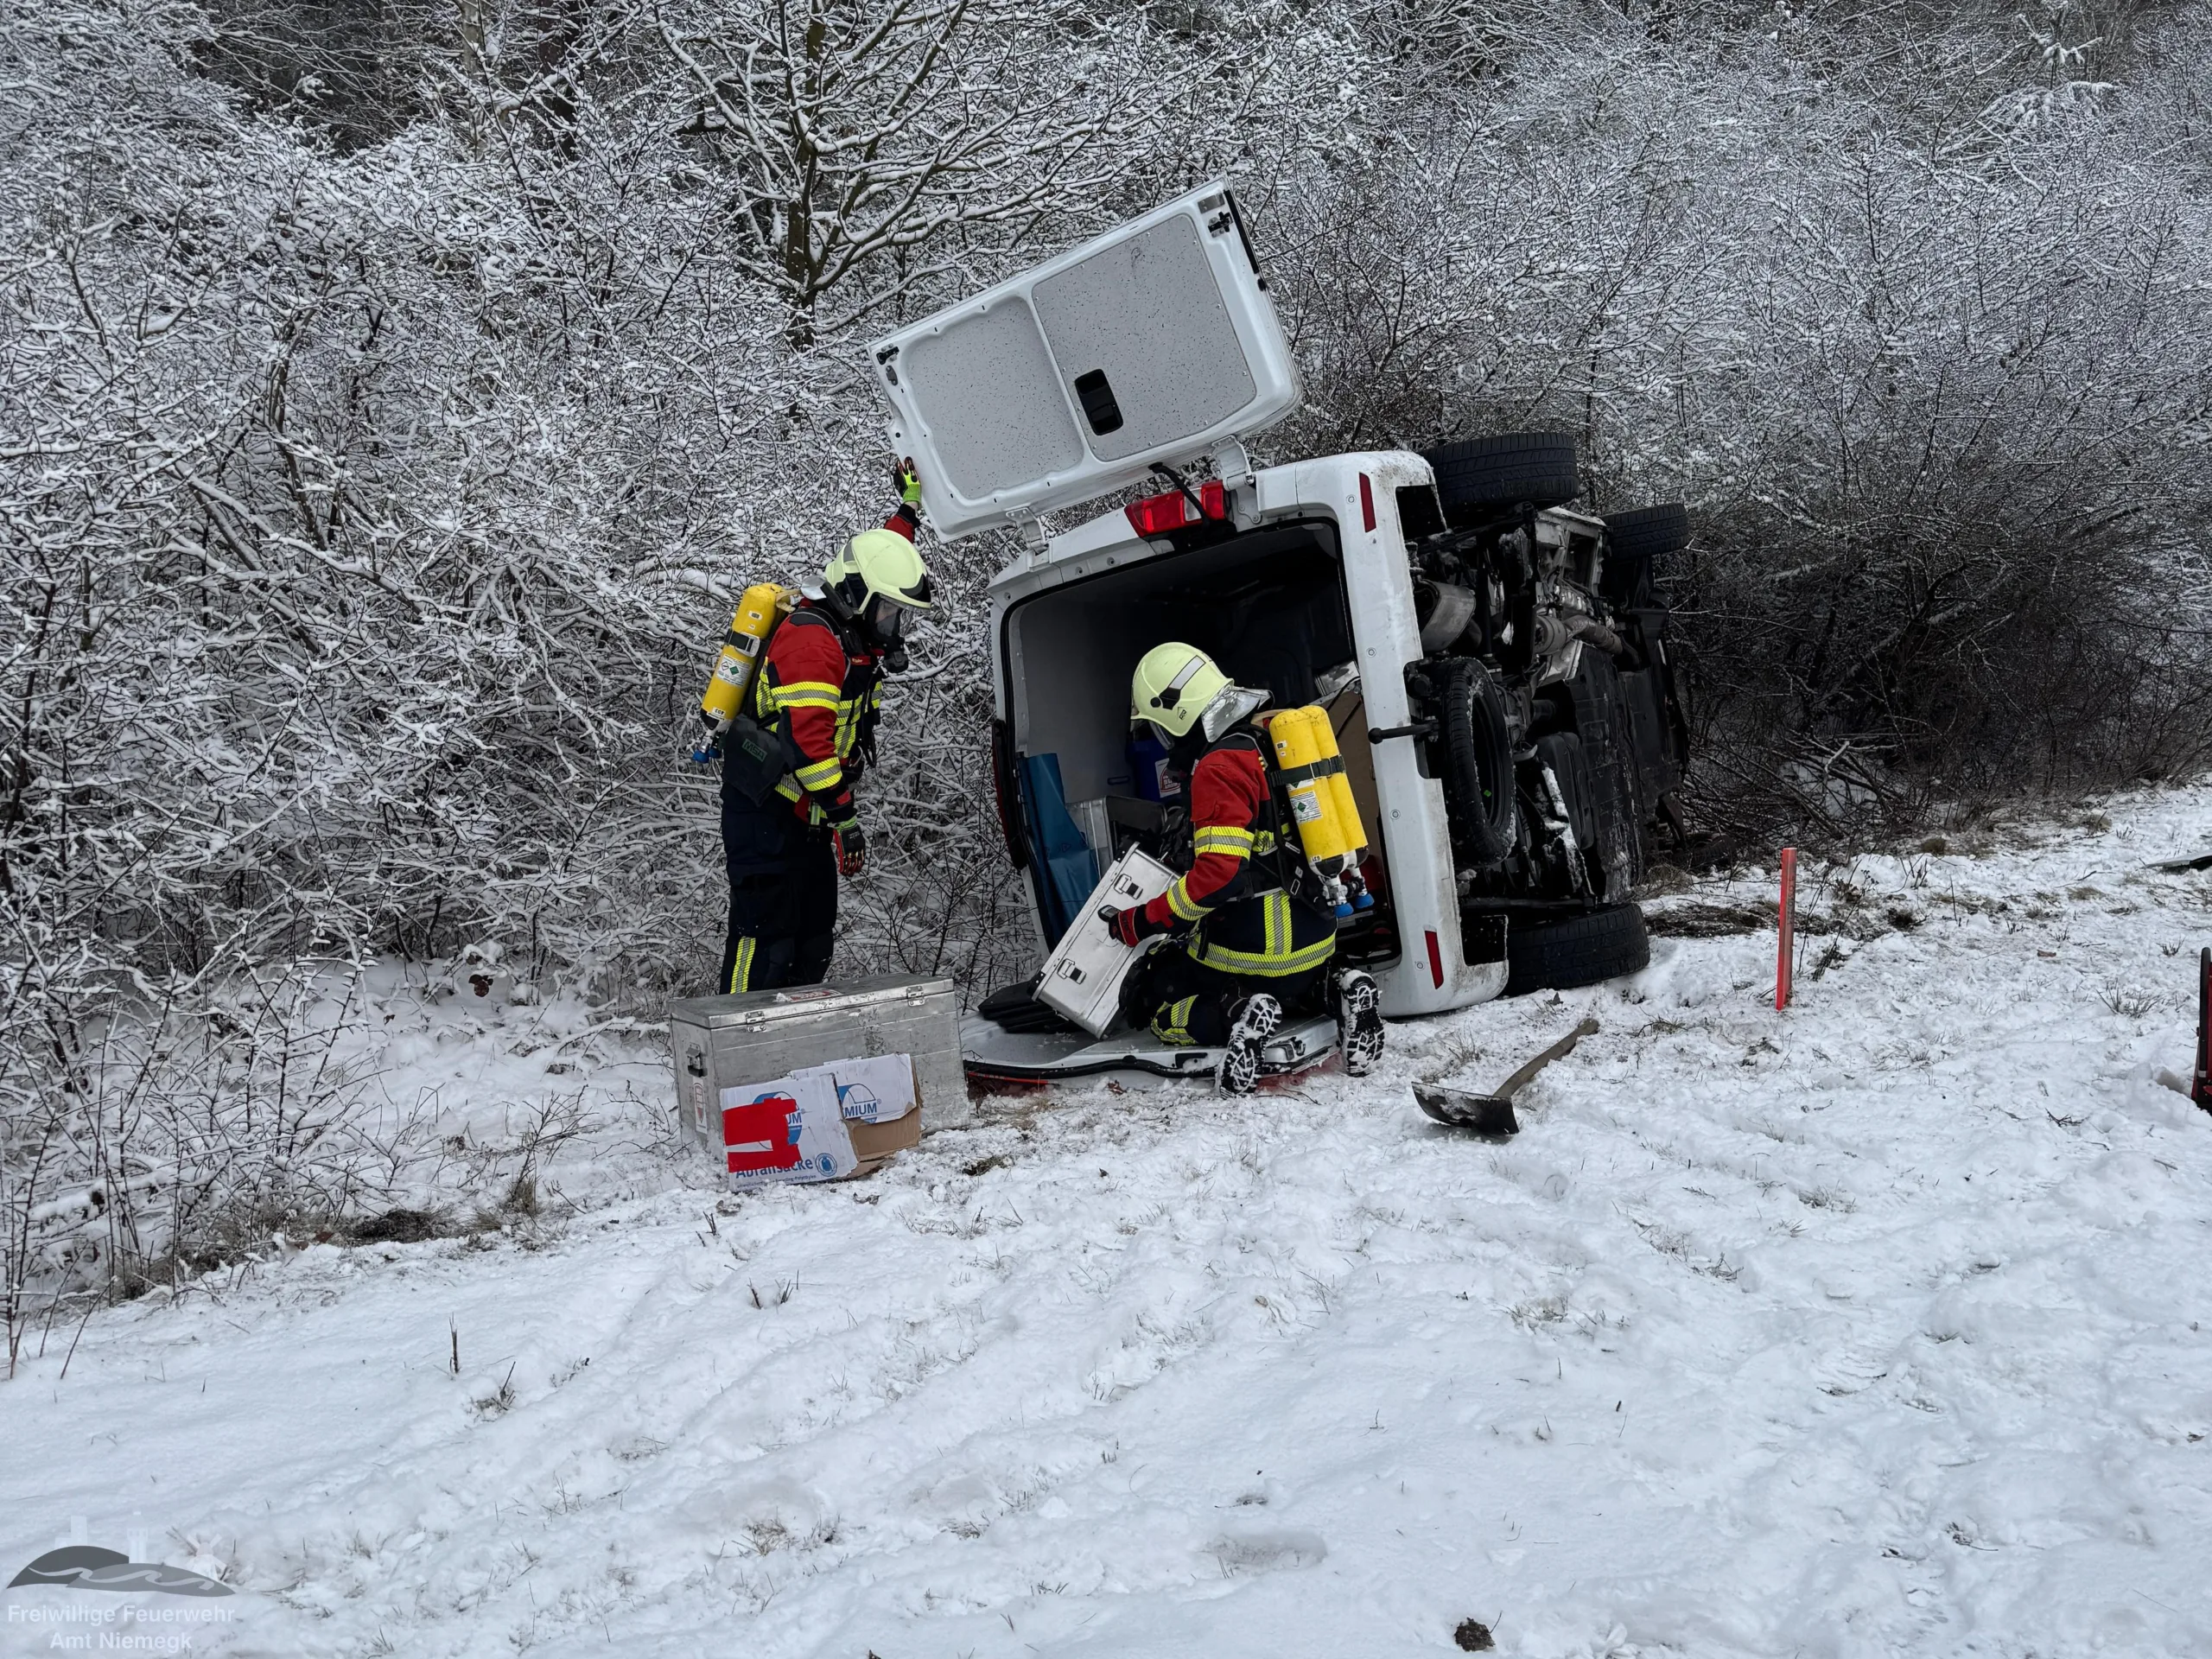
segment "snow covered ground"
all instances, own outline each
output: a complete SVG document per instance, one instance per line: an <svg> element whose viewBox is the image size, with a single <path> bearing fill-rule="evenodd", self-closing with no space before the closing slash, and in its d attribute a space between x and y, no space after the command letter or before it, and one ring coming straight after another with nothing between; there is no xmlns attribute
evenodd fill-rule
<svg viewBox="0 0 2212 1659"><path fill-rule="evenodd" d="M2119 798L2084 823L2006 831L1995 845L1810 872L1800 1007L1771 1009L1772 931L1662 938L1636 981L1395 1027L1383 1074L1356 1084L1329 1071L1244 1103L1188 1086L1084 1085L1004 1098L867 1183L727 1198L664 1135L665 1075L649 1049L570 1043L592 1069L548 1077L542 1033L422 1013L415 1076L442 1083L451 1109L510 1117L561 1088L584 1096L588 1124L545 1171L540 1217L472 1237L296 1251L99 1314L0 1389L0 1565L13 1569L68 1534L219 1573L243 1591L194 1650L241 1655L1363 1655L1448 1653L1468 1618L1516 1656L2183 1655L2212 1650L2212 1122L2154 1077L2189 1068L2195 953L2212 938L2212 874L2157 874L2150 861L2212 849L2212 786ZM1603 1029L1529 1090L1516 1142L1490 1145L1429 1124L1406 1088L1416 1074L1488 1085L1588 1011ZM1707 882L1653 907L1694 929L1770 896L1770 871ZM95 1603L92 1592L16 1588L0 1653L55 1650L21 1610Z"/></svg>

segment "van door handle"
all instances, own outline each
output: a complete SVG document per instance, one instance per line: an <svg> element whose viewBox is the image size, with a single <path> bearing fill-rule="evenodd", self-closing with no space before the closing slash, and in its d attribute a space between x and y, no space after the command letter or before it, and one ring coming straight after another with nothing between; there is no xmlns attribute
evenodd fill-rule
<svg viewBox="0 0 2212 1659"><path fill-rule="evenodd" d="M1370 728L1367 735L1370 745L1397 738L1410 736L1426 741L1436 737L1439 728L1435 720L1428 719L1402 726L1389 728Z"/></svg>

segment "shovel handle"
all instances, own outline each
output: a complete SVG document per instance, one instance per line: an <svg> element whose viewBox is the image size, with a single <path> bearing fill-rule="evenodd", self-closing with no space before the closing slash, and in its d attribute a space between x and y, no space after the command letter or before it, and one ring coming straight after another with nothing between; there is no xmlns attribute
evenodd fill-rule
<svg viewBox="0 0 2212 1659"><path fill-rule="evenodd" d="M1597 1033L1600 1027L1596 1018L1585 1018L1568 1035L1544 1051L1512 1074L1496 1091L1497 1096L1508 1101L1548 1065L1571 1052L1582 1038Z"/></svg>

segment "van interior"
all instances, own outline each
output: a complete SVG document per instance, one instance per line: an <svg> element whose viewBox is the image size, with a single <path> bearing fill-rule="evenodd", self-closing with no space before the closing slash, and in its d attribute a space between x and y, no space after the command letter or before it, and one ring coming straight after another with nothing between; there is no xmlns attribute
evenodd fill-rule
<svg viewBox="0 0 2212 1659"><path fill-rule="evenodd" d="M1269 529L1116 569L1033 595L1008 612L1004 655L1010 677L1014 776L1031 853L1030 868L1046 940L1056 942L1114 859L1133 845L1158 854L1166 841L1157 776L1129 741L1128 684L1135 663L1154 645L1180 639L1208 652L1236 683L1268 693L1268 707L1298 707L1326 701L1370 840L1369 879L1380 903L1386 893L1363 706L1351 669L1355 653L1335 527L1321 521Z"/></svg>

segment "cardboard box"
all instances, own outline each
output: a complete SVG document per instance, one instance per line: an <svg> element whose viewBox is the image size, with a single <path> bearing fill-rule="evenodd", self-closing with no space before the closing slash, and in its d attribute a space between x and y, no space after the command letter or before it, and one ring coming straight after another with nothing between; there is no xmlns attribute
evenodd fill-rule
<svg viewBox="0 0 2212 1659"><path fill-rule="evenodd" d="M918 1101L912 1057L900 1052L836 1061L820 1070L833 1075L841 1115L848 1122L888 1123L916 1109Z"/></svg>
<svg viewBox="0 0 2212 1659"><path fill-rule="evenodd" d="M728 1179L739 1191L771 1184L834 1180L871 1173L897 1151L919 1144L921 1123L909 1056L861 1057L793 1072L783 1077L725 1087L720 1094L720 1140Z"/></svg>

